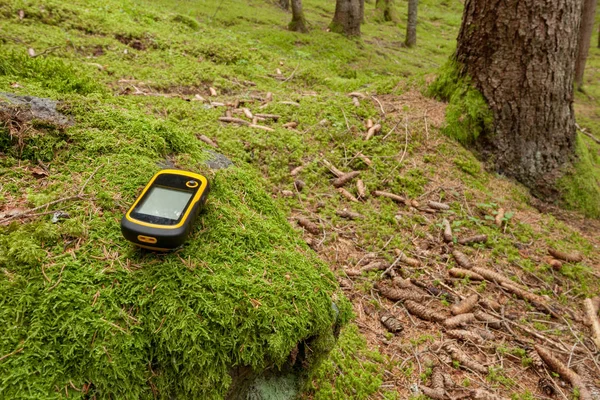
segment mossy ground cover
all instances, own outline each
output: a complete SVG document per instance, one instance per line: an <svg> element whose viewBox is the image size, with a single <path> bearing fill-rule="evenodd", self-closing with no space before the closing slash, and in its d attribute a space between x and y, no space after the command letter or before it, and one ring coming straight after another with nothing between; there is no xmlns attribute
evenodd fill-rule
<svg viewBox="0 0 600 400"><path fill-rule="evenodd" d="M375 9L368 4L362 40L349 40L327 31L335 2L306 1L304 5L311 32L305 36L285 30L291 16L269 2L153 1L141 5L132 1L13 1L0 4L2 52L0 58L0 91L49 97L63 101L64 109L77 123L64 131L40 126L41 135L33 135L21 156L12 142L3 142L1 201L10 207L30 208L76 193L98 167L84 192L87 198L54 206L71 217L55 225L46 214L2 229L2 298L7 332L0 349L0 377L5 377L7 396L31 392L30 398L80 396L83 384L99 397L143 397L176 395L221 396L229 383L225 371L230 364L251 365L258 369L284 362L299 340L330 331L334 313L330 303L339 282L346 282L345 268L357 264L366 252L375 252L392 263L394 248L415 252L415 242L439 234L439 218L401 210L392 200L370 198L368 202L350 203L333 191L323 158L346 170L357 169L370 190L387 190L421 202L433 199L451 203L453 227L458 234L487 233L490 244L467 251L470 257L510 270L545 278L550 283L568 284L567 292L580 296L597 293L597 281L590 273L597 256L597 237L535 211L525 189L487 173L470 152L441 135L444 106L419 94L452 53L463 7L459 1L421 1L418 47L403 49L406 4L398 4L399 23L374 23ZM376 273L369 273L348 290L360 325L346 328L331 358L318 369L306 397L325 398L409 397L408 386L427 377L415 358L439 333L421 324L398 337L388 337L375 317L365 329L363 308L385 309L390 305L371 299ZM208 206L186 248L175 254L157 257L135 251L120 237L117 221L140 188L165 159L182 168L206 172L216 184ZM218 90L216 101L244 100L251 111L280 114L271 132L217 123L224 110L193 99L196 93L208 99L210 86ZM320 224L324 234L307 236L334 273L328 271L285 222L301 214ZM211 138L238 167L213 174L203 166L206 146L195 138L202 133ZM582 251L587 260L557 272L541 261L548 245ZM363 123L369 117L383 123L383 134L365 142ZM489 220L501 206L515 211L502 231ZM434 269L411 271L416 278L445 272L449 262L435 258ZM366 97L356 108L345 93L354 90L375 94L381 103ZM342 219L335 213L345 207L364 216L359 222ZM37 179L31 172L40 159L50 175ZM296 177L306 184L301 192L293 189ZM298 121L296 130L284 129L283 122ZM371 167L357 157L358 151L372 159ZM301 175L292 178L289 171L303 165ZM345 302L339 297L343 320L348 316ZM514 379L523 373L516 367L507 373ZM272 92L274 101L262 104L266 92ZM27 48L45 55L29 58ZM515 244L533 244L521 253ZM280 103L293 100L301 106ZM286 80L278 79L277 67Z"/></svg>

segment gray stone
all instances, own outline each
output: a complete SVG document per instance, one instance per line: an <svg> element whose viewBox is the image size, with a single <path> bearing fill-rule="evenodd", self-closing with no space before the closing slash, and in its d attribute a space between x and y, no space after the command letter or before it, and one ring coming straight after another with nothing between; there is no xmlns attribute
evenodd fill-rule
<svg viewBox="0 0 600 400"><path fill-rule="evenodd" d="M209 156L205 162L208 167L214 170L225 169L235 164L225 156L219 153L215 152L211 150L206 151Z"/></svg>
<svg viewBox="0 0 600 400"><path fill-rule="evenodd" d="M0 112L13 113L20 111L18 116L20 121L29 122L27 121L36 120L62 127L73 125L73 119L61 113L56 109L59 102L51 99L35 97L27 95L23 96L4 92L0 92Z"/></svg>

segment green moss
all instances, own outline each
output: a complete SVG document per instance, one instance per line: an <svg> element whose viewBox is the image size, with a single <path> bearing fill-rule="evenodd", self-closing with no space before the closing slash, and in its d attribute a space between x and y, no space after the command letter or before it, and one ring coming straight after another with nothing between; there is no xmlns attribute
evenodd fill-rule
<svg viewBox="0 0 600 400"><path fill-rule="evenodd" d="M330 358L323 362L315 374L312 386L308 394L315 399L367 399L376 394L383 381L383 365L379 365L383 362L380 354L372 352L367 349L365 341L360 335L356 326L352 324L342 331L336 348L331 354ZM387 399L397 399L397 394L390 391L383 391L382 396Z"/></svg>
<svg viewBox="0 0 600 400"><path fill-rule="evenodd" d="M583 212L586 216L594 218L600 218L600 146L582 135L578 133L576 141L576 151L577 159L572 170L568 172L559 182L564 201L569 208Z"/></svg>
<svg viewBox="0 0 600 400"><path fill-rule="evenodd" d="M447 135L464 144L473 143L482 133L489 132L493 121L493 116L482 94L470 84L470 79L461 72L461 66L455 61L451 59L440 70L437 78L429 87L427 91L429 95L441 100L448 102L446 113L446 123L442 130Z"/></svg>

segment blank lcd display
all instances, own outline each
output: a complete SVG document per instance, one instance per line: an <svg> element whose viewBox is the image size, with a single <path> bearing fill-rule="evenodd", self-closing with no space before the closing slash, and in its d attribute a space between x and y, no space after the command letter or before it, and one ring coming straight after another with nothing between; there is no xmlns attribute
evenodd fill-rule
<svg viewBox="0 0 600 400"><path fill-rule="evenodd" d="M175 220L179 219L193 193L178 190L168 189L160 187L152 187L145 199L136 209L137 213Z"/></svg>

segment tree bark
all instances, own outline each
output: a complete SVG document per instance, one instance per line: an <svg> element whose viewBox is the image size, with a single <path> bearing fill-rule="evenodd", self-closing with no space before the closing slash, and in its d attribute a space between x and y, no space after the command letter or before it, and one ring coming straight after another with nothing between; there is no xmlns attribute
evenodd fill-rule
<svg viewBox="0 0 600 400"><path fill-rule="evenodd" d="M290 8L290 0L279 0L279 5L282 9L287 10Z"/></svg>
<svg viewBox="0 0 600 400"><path fill-rule="evenodd" d="M408 0L408 13L407 30L405 44L408 47L412 47L416 44L417 36L416 28L417 26L417 20L418 0Z"/></svg>
<svg viewBox="0 0 600 400"><path fill-rule="evenodd" d="M532 189L534 194L551 199L558 195L554 184L564 168L573 160L576 134L573 106L573 80L582 2L570 0L543 1L535 0L466 0L455 58L458 63L461 76L468 75L472 83L482 94L489 106L494 118L492 132L484 132L476 141L482 156L492 162L498 172L517 179Z"/></svg>
<svg viewBox="0 0 600 400"><path fill-rule="evenodd" d="M379 20L386 21L391 21L395 22L398 20L394 2L394 0L377 0L375 5L377 12Z"/></svg>
<svg viewBox="0 0 600 400"><path fill-rule="evenodd" d="M575 67L575 81L577 88L581 89L583 85L584 72L592 35L596 9L597 0L584 0L581 16L581 25L579 30L578 45L578 52Z"/></svg>
<svg viewBox="0 0 600 400"><path fill-rule="evenodd" d="M344 34L349 37L354 36L360 36L360 25L362 20L361 9L364 9L364 0L336 0L336 5L334 17L330 25L331 31Z"/></svg>
<svg viewBox="0 0 600 400"><path fill-rule="evenodd" d="M291 0L292 14L292 20L288 26L289 30L298 32L307 33L308 29L306 25L306 21L303 13L302 6L302 0Z"/></svg>

